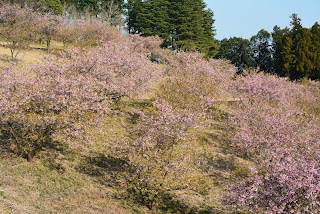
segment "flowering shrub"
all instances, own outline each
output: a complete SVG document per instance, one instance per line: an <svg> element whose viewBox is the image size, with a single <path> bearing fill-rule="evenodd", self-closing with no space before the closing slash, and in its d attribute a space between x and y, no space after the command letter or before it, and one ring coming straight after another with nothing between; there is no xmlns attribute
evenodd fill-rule
<svg viewBox="0 0 320 214"><path fill-rule="evenodd" d="M135 199L146 205L151 209L155 208L163 196L173 190L184 189L193 190L204 195L207 192L206 181L196 173L199 169L196 152L197 144L195 134L202 121L206 119L208 110L215 98L222 96L222 92L217 89L219 86L223 90L222 86L226 89L226 82L219 78L223 76L228 76L230 82L235 70L228 67L221 69L223 62L206 61L202 59L203 56L197 53L179 53L175 56L161 55L165 60L161 66L167 71L165 81L159 82L160 87L157 89L155 99L152 109L148 109L144 112L138 111L134 111L140 118L133 128L128 128L129 135L122 140L110 144L110 150L114 156L126 160L128 167L131 171L125 175L127 182L126 188L128 192L134 195ZM143 47L142 51L146 51L149 49Z"/></svg>
<svg viewBox="0 0 320 214"><path fill-rule="evenodd" d="M59 57L47 57L46 61L30 69L11 67L0 68L0 136L10 147L13 151L31 161L35 155L52 141L58 138L81 147L90 142L90 137L95 131L93 127L102 122L111 110L111 101L118 101L123 97L135 98L148 93L154 96L149 100L153 106L142 111L132 110L138 117L137 122L126 126L129 135L114 142L108 142L110 151L114 157L122 159L127 164L129 171L125 174L127 190L135 195L137 199L153 210L163 195L174 189L189 189L205 193L205 182L194 172L198 170L194 134L204 121L212 117L212 110L220 108L219 103L223 102L228 103L228 113L230 121L235 128L235 134L231 140L238 150L238 154L252 162L250 173L246 172L243 180L228 189L226 200L231 204L247 209L255 213L320 213L320 155L319 151L320 135L320 91L319 84L315 82L296 83L270 75L252 73L245 76L234 77L236 69L223 60L205 60L200 53L171 53L160 48L161 41L156 37L144 38L137 35L122 36L121 31L95 20L75 20L63 21L61 17L42 14L35 19L35 13L27 9L21 9L15 6L1 6L0 11L0 33L6 40L13 59L21 48L26 46L36 39L35 33L41 33L41 38L47 41L48 51L51 39L60 38L65 45L70 44L84 49L64 50Z"/></svg>
<svg viewBox="0 0 320 214"><path fill-rule="evenodd" d="M169 51L162 48L161 47L162 40L158 37L157 36L151 37L141 37L140 35L136 34L131 34L125 37L122 37L122 42L124 42L130 47L132 52L136 52L144 54L146 54L151 61L153 62L167 64L169 61L170 56L169 58L170 53Z"/></svg>
<svg viewBox="0 0 320 214"><path fill-rule="evenodd" d="M239 146L241 154L251 158L255 163L251 170L252 175L239 184L231 188L229 195L230 203L235 203L243 207L248 207L252 212L277 213L307 212L316 213L320 211L319 200L320 187L319 182L320 175L319 162L319 115L312 115L308 105L315 101L319 102L320 97L319 88L313 87L315 93L305 96L306 86L290 82L286 79L268 75L258 74L253 74L246 77L241 77L233 84L234 92L241 98L241 102L236 105L232 111L234 121L239 127L232 142Z"/></svg>
<svg viewBox="0 0 320 214"><path fill-rule="evenodd" d="M2 70L1 81L1 110L2 114L1 121L3 135L18 154L30 160L55 136L62 135L66 139L74 138L81 146L85 136L91 136L88 127L103 119L110 109L109 104L112 99L118 99L125 95L132 96L141 93L149 88L147 83L158 73L162 71L148 59L146 55L131 51L128 45L109 42L104 45L82 52L75 50L64 52L60 58L48 57L46 62L41 63L30 70L23 69L19 70L13 67Z"/></svg>
<svg viewBox="0 0 320 214"><path fill-rule="evenodd" d="M63 27L60 31L64 37L64 41L67 41L66 36L71 36L71 40L74 45L81 48L87 47L91 47L104 44L105 42L110 41L119 40L121 35L121 31L113 27L106 25L108 24L99 20L91 19L90 20L76 19L71 25ZM67 34L62 31L67 30L72 29L72 34Z"/></svg>
<svg viewBox="0 0 320 214"><path fill-rule="evenodd" d="M59 64L55 59L49 58L47 62L36 67L30 71L26 70L18 70L12 67L1 70L1 79L0 84L1 102L0 106L1 110L0 120L2 137L9 143L16 153L30 160L57 134L63 135L68 139L74 138L78 141L85 140L83 133L88 130L87 127L98 122L95 118L101 118L110 111L108 107L109 101L104 94L106 84L88 75L66 69L63 64Z"/></svg>
<svg viewBox="0 0 320 214"><path fill-rule="evenodd" d="M74 50L64 55L65 61L70 70L74 70L76 72L84 73L104 82L108 85L108 88L105 95L114 99L118 99L124 96L132 96L146 92L150 89L149 81L157 77L161 76L161 70L158 65L151 62L146 55L138 52L132 52L131 47L124 42L120 44L112 41L106 43L102 46L96 47L84 52L74 51Z"/></svg>
<svg viewBox="0 0 320 214"><path fill-rule="evenodd" d="M198 53L185 53L181 52L170 59L168 64L166 67L166 71L167 77L160 84L159 90L157 92L158 97L166 101L175 107L181 108L191 112L206 113L210 112L218 101L222 101L227 100L227 87L236 71L234 67L230 66L224 66L225 62L221 60L205 60L203 55ZM205 116L209 117L210 113Z"/></svg>
<svg viewBox="0 0 320 214"><path fill-rule="evenodd" d="M40 40L44 40L46 43L47 47L47 51L49 54L50 48L51 40L59 38L58 37L59 30L58 32L58 30L60 26L63 22L63 17L50 14L42 14L44 15L40 15L36 16L36 20L37 24L36 23L37 30L37 34L33 36L35 37L39 37Z"/></svg>
<svg viewBox="0 0 320 214"><path fill-rule="evenodd" d="M121 35L121 31L114 27L109 26L103 21L95 19L85 20L81 19L65 20L64 17L47 13L38 13L27 8L22 8L17 5L4 4L0 8L0 34L5 38L7 43L6 45L10 50L12 59L14 59L22 48L26 47L33 42L44 40L47 46L47 50L49 53L51 40L55 39L63 42L65 46L72 43L74 46L82 48L87 47L91 47L101 45L107 41L113 41L120 40Z"/></svg>
<svg viewBox="0 0 320 214"><path fill-rule="evenodd" d="M129 168L131 168L131 173L125 175L127 182L127 190L134 195L135 199L146 205L151 209L155 207L156 203L160 201L162 196L170 190L175 189L192 189L192 182L194 175L188 174L196 169L192 163L192 148L191 139L192 133L191 131L199 116L185 111L174 108L167 103L157 100L154 104L155 110L148 114L139 111L135 112L140 115L140 119L130 132L130 137L124 139L120 142L110 145L114 155L123 159L127 162Z"/></svg>
<svg viewBox="0 0 320 214"><path fill-rule="evenodd" d="M74 43L77 38L77 32L75 32L74 27L74 21L72 20L67 19L63 21L63 24L59 25L57 31L57 40L62 42L65 48L69 47L72 43Z"/></svg>
<svg viewBox="0 0 320 214"><path fill-rule="evenodd" d="M37 29L36 25L37 23L35 17L35 13L28 9L22 9L16 5L2 5L0 8L0 35L4 37L7 43L4 45L9 48L11 53L11 60L15 59L18 54L20 50L28 46L34 40L35 34L36 29Z"/></svg>

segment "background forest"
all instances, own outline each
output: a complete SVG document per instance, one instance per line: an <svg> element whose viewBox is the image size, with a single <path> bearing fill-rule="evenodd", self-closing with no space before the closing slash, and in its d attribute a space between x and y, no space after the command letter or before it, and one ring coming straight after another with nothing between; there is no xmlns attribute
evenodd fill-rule
<svg viewBox="0 0 320 214"><path fill-rule="evenodd" d="M57 0L25 1L1 1L0 8L0 213L225 213L320 213L320 139L319 28L317 22L310 30L301 26L301 21L296 14L292 15L291 28L281 29L276 26L271 34L263 29L249 40L236 37L219 41L215 39L213 12L207 8L202 0L90 1L61 1Z"/></svg>

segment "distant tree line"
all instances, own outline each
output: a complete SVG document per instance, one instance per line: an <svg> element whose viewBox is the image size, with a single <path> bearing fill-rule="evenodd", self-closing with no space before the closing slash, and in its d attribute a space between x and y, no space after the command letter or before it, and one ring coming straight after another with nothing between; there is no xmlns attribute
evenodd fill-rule
<svg viewBox="0 0 320 214"><path fill-rule="evenodd" d="M68 16L74 18L86 18L93 17L101 19L112 25L116 26L123 25L123 18L124 12L123 8L124 4L124 0L0 0L0 5L9 3L12 4L18 4L23 8L27 7L27 8L35 10L39 12L50 13L57 15L63 15Z"/></svg>
<svg viewBox="0 0 320 214"><path fill-rule="evenodd" d="M57 15L62 15L64 11L64 9L63 5L60 0L0 0L0 6L9 4L14 5L20 5L21 8L27 8L42 12L47 13L53 13Z"/></svg>
<svg viewBox="0 0 320 214"><path fill-rule="evenodd" d="M255 68L262 71L276 74L280 76L288 77L293 80L304 78L313 79L320 79L320 26L317 22L310 28L304 28L301 24L301 19L295 14L291 14L292 21L290 22L291 28L287 27L283 29L275 25L272 34L262 29L255 35L250 38L250 40L236 37L221 40L219 52L215 57L228 59L237 67L240 73L245 68Z"/></svg>

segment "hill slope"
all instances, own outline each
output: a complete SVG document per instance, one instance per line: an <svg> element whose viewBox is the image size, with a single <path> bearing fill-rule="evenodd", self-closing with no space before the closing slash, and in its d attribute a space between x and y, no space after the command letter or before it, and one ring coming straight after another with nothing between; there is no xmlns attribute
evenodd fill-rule
<svg viewBox="0 0 320 214"><path fill-rule="evenodd" d="M110 34L115 36L106 41L78 47L76 41L68 50L59 43L51 47L53 51L47 56L44 49L32 45L20 54L28 57L18 59L12 64L7 59L8 53L3 52L1 57L0 94L1 121L0 176L0 212L5 213L216 213L277 212L284 213L311 209L314 213L319 209L317 205L319 191L319 136L320 120L319 116L320 90L318 83L309 81L293 82L268 74L249 72L235 77L236 69L224 60L206 60L200 53L175 53L159 48L159 39L122 35L118 32Z"/></svg>

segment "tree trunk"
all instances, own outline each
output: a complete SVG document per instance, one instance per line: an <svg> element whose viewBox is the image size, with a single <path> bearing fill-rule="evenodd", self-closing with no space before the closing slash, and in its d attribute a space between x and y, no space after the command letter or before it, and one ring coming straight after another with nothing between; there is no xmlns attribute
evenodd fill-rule
<svg viewBox="0 0 320 214"><path fill-rule="evenodd" d="M47 40L46 44L47 42L47 52L48 54L50 50L50 46L51 40Z"/></svg>

